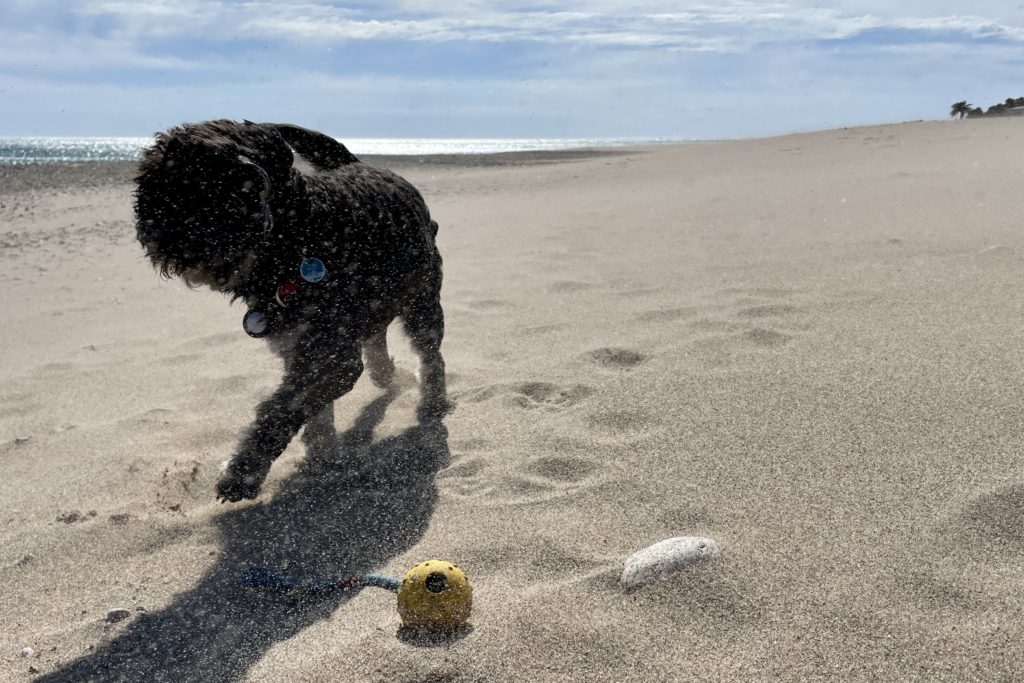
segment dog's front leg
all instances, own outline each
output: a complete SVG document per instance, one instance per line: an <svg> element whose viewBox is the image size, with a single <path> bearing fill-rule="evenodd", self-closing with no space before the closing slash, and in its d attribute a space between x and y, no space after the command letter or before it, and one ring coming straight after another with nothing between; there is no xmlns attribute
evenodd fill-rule
<svg viewBox="0 0 1024 683"><path fill-rule="evenodd" d="M297 343L287 365L282 383L272 396L258 406L256 418L243 437L235 454L226 464L217 483L218 499L232 502L256 497L273 461L281 454L302 426L335 400L350 390L363 371L359 345L350 341L342 343L332 335L310 333L304 335Z"/></svg>
<svg viewBox="0 0 1024 683"><path fill-rule="evenodd" d="M338 456L339 444L333 413L334 407L333 402L328 404L315 415L304 425L301 438L306 447L307 457L325 461L332 461Z"/></svg>

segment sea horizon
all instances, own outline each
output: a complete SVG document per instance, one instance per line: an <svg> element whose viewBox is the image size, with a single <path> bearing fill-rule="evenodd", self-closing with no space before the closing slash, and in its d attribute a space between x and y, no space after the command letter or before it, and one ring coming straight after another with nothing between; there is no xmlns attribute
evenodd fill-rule
<svg viewBox="0 0 1024 683"><path fill-rule="evenodd" d="M651 138L436 138L347 138L340 141L356 155L414 156L448 154L486 154L512 152L553 151L598 147L613 147L636 144L685 143L697 140ZM0 136L0 165L14 165L87 161L130 161L138 158L143 149L152 144L153 137L125 136Z"/></svg>

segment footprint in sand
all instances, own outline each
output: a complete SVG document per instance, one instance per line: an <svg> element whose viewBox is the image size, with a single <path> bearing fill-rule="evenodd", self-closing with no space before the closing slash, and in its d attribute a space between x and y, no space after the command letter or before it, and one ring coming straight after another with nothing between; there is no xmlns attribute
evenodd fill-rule
<svg viewBox="0 0 1024 683"><path fill-rule="evenodd" d="M921 543L928 551L920 554L920 561L907 566L893 576L891 583L885 588L902 599L909 594L922 604L956 609L966 614L973 612L981 614L992 607L999 608L1018 597L1017 583L992 581L994 575L1004 574L1001 568L1003 560L1016 564L1024 550L1024 482L989 490L975 495L934 527L931 535L922 537Z"/></svg>
<svg viewBox="0 0 1024 683"><path fill-rule="evenodd" d="M551 498L552 488L543 482L524 477L513 476L504 478L499 482L498 487L502 494L502 505L536 502Z"/></svg>
<svg viewBox="0 0 1024 683"><path fill-rule="evenodd" d="M656 309L637 315L634 319L640 322L651 322L655 323L664 322L672 322L691 317L699 313L700 309L697 307L684 307L682 308Z"/></svg>
<svg viewBox="0 0 1024 683"><path fill-rule="evenodd" d="M576 483L582 481L594 473L597 468L595 464L581 458L552 456L537 459L530 463L526 469L531 474L553 482L566 483Z"/></svg>
<svg viewBox="0 0 1024 683"><path fill-rule="evenodd" d="M548 287L548 291L554 293L570 293L577 292L589 289L593 286L589 283L577 281L558 281Z"/></svg>
<svg viewBox="0 0 1024 683"><path fill-rule="evenodd" d="M475 498L486 495L493 491L493 485L486 476L486 462L484 458L475 457L473 458L463 459L438 472L436 478L440 487L447 493L464 498Z"/></svg>
<svg viewBox="0 0 1024 683"><path fill-rule="evenodd" d="M1016 484L980 495L966 505L961 515L961 523L964 528L960 535L963 539L963 548L969 551L972 546L983 545L1015 556L1024 550L1024 484Z"/></svg>
<svg viewBox="0 0 1024 683"><path fill-rule="evenodd" d="M601 366L614 369L629 369L646 362L651 356L632 349L613 347L604 347L587 352L584 356L588 359Z"/></svg>
<svg viewBox="0 0 1024 683"><path fill-rule="evenodd" d="M442 479L459 478L461 479L475 477L483 471L485 465L483 458L471 458L454 464L438 473L438 477Z"/></svg>
<svg viewBox="0 0 1024 683"><path fill-rule="evenodd" d="M459 457L455 463L438 473L438 481L445 492L462 498L473 499L479 504L490 507L537 504L590 488L600 482L600 473L604 466L584 457L563 454L556 451L557 455L541 456L509 469L505 460L480 456ZM577 452L592 448L590 444L567 443L547 444L543 449L560 448Z"/></svg>
<svg viewBox="0 0 1024 683"><path fill-rule="evenodd" d="M964 615L973 612L983 612L991 608L991 604L999 599L995 594L987 594L971 587L960 572L948 567L934 565L929 567L913 567L898 569L889 584L884 584L880 587L882 591L891 591L895 600L905 600L907 596L912 596L917 603L935 608L954 609Z"/></svg>
<svg viewBox="0 0 1024 683"><path fill-rule="evenodd" d="M797 308L787 304L771 304L767 305L752 306L742 309L736 314L742 318L753 318L758 319L785 316L797 312Z"/></svg>
<svg viewBox="0 0 1024 683"><path fill-rule="evenodd" d="M779 301L794 295L796 291L780 288L738 288L724 290L717 294L729 296L733 303L743 305L735 313L732 320L724 319L704 318L690 323L691 327L710 333L710 336L695 341L704 348L717 348L723 351L736 345L759 349L774 349L784 346L793 340L794 336L790 332L794 329L807 329L806 324L792 320L802 312L799 307ZM776 330L775 325L781 325L786 331Z"/></svg>
<svg viewBox="0 0 1024 683"><path fill-rule="evenodd" d="M769 321L773 319L784 319L792 317L799 313L800 309L793 305L782 303L774 303L744 307L736 313L737 317L748 320ZM758 326L743 332L741 336L744 342L757 347L769 348L784 346L794 337L769 327Z"/></svg>
<svg viewBox="0 0 1024 683"><path fill-rule="evenodd" d="M536 381L535 382L501 383L476 388L457 393L453 397L458 402L478 403L498 399L508 405L526 409L562 410L574 406L594 394L594 390L584 385L575 385L564 387L548 382Z"/></svg>
<svg viewBox="0 0 1024 683"><path fill-rule="evenodd" d="M503 477L496 483L495 488L501 494L492 501L494 505L532 505L555 500L582 490L589 489L595 482L595 476L599 471L598 465L583 459L569 456L550 456L536 459L528 463L517 473Z"/></svg>
<svg viewBox="0 0 1024 683"><path fill-rule="evenodd" d="M792 337L774 330L761 328L757 327L742 333L743 340L757 347L779 347L784 345L790 341Z"/></svg>

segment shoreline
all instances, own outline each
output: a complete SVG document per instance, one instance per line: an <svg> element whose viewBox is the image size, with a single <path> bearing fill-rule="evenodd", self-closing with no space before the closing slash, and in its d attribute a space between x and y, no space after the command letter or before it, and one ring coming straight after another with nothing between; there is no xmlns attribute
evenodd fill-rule
<svg viewBox="0 0 1024 683"><path fill-rule="evenodd" d="M87 160L83 161L60 161L24 164L0 165L0 196L17 194L21 192L59 189L69 187L94 187L132 183L138 162L127 160ZM565 163L604 157L615 157L639 153L633 148L580 148L582 149L476 154L425 155L365 155L360 157L360 162L399 171L413 169L440 168L497 168Z"/></svg>

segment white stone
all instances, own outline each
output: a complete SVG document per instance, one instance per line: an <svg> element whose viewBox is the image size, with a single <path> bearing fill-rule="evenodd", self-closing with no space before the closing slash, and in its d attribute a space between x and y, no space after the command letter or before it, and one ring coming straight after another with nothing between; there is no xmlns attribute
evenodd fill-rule
<svg viewBox="0 0 1024 683"><path fill-rule="evenodd" d="M33 648L30 647L26 647L21 650L21 657L31 657L35 654Z"/></svg>
<svg viewBox="0 0 1024 683"><path fill-rule="evenodd" d="M645 586L664 576L689 566L717 558L721 551L713 539L702 537L691 537L687 536L666 539L635 553L626 559L622 576L620 581L623 588L628 590Z"/></svg>

